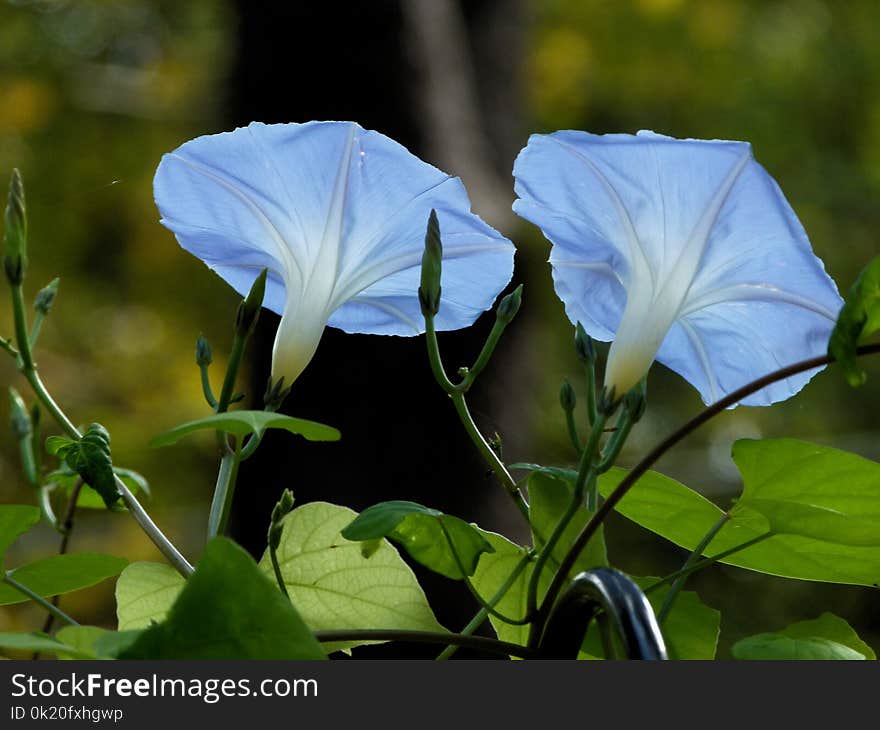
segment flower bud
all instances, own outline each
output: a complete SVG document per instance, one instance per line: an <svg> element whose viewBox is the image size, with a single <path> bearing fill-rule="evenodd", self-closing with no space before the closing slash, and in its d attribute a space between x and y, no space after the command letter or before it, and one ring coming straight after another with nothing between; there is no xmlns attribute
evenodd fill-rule
<svg viewBox="0 0 880 730"><path fill-rule="evenodd" d="M568 380L564 380L561 387L559 397L561 408L567 413L574 411L576 404L576 395L574 390Z"/></svg>
<svg viewBox="0 0 880 730"><path fill-rule="evenodd" d="M282 519L293 509L294 503L293 493L289 489L285 489L276 505L272 510L270 526L268 534L268 543L272 550L276 550L279 546L283 530Z"/></svg>
<svg viewBox="0 0 880 730"><path fill-rule="evenodd" d="M249 337L255 329L265 293L266 280L269 269L263 269L256 278L247 296L239 306L236 316L235 329L237 334L242 337Z"/></svg>
<svg viewBox="0 0 880 730"><path fill-rule="evenodd" d="M197 341L196 347L195 362L200 368L209 366L213 361L212 349L206 338L202 335L200 335Z"/></svg>
<svg viewBox="0 0 880 730"><path fill-rule="evenodd" d="M589 364L595 362L596 354L592 339L588 335L580 322L576 324L575 343L575 348L578 356L584 363Z"/></svg>
<svg viewBox="0 0 880 730"><path fill-rule="evenodd" d="M42 315L47 316L52 307L58 290L60 279L56 278L37 293L34 305L35 310Z"/></svg>
<svg viewBox="0 0 880 730"><path fill-rule="evenodd" d="M499 321L505 324L509 324L516 315L521 305L522 299L522 285L520 284L515 290L503 298L499 304L497 309L496 316Z"/></svg>
<svg viewBox="0 0 880 730"><path fill-rule="evenodd" d="M423 315L428 318L436 315L439 310L441 290L442 254L442 245L439 224L436 213L432 208L427 225L424 251L421 263L421 277L418 295Z"/></svg>
<svg viewBox="0 0 880 730"><path fill-rule="evenodd" d="M15 388L9 387L10 407L10 417L13 435L17 441L21 441L32 434L32 422L25 404L21 396Z"/></svg>
<svg viewBox="0 0 880 730"><path fill-rule="evenodd" d="M11 284L16 285L22 283L27 267L27 225L24 188L22 179L19 171L14 168L10 181L5 218L5 244L3 262L6 275Z"/></svg>
<svg viewBox="0 0 880 730"><path fill-rule="evenodd" d="M624 398L624 407L630 415L632 422L637 423L645 413L647 402L647 387L646 378L643 378L638 384L628 391Z"/></svg>

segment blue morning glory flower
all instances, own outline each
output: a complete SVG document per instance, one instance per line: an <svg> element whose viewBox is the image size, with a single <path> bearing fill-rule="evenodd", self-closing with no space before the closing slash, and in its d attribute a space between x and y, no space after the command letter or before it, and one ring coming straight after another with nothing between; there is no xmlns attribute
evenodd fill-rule
<svg viewBox="0 0 880 730"><path fill-rule="evenodd" d="M611 343L604 384L620 395L641 380L655 358L685 377L708 404L763 374L797 361L824 353L841 303L835 284L811 249L806 233L774 180L753 158L750 145L744 142L681 140L652 133L596 135L575 131L562 131L547 135L533 135L515 162L516 213L540 227L553 245L550 258L556 290L572 323L581 322L591 337ZM743 400L744 405L767 405L790 397L806 384L816 371L787 378Z"/></svg>
<svg viewBox="0 0 880 730"><path fill-rule="evenodd" d="M436 322L438 331L467 327L490 306L512 276L514 246L470 211L469 199L461 181L420 160L390 138L350 122L311 122L304 124L253 124L230 132L196 138L163 157L154 180L154 195L165 226L174 232L181 246L204 262L241 294L245 294L261 269L269 268L264 306L282 316L273 350L272 377L291 383L311 360L326 325L355 333L415 335L425 331L417 295L427 219L432 208L437 212L443 239L443 296Z"/></svg>

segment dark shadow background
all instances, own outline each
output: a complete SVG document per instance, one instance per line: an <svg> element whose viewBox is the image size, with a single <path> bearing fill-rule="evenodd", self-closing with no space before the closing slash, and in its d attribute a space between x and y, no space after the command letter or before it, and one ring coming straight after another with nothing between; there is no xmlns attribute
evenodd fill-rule
<svg viewBox="0 0 880 730"><path fill-rule="evenodd" d="M546 260L548 245L532 227L510 215L512 161L530 132L572 128L601 132L650 129L682 137L745 139L782 186L830 272L843 290L877 248L880 190L880 30L873 0L838 3L822 0L419 0L327 1L18 0L0 3L0 172L19 166L28 184L34 290L57 274L63 276L59 301L42 335L39 363L53 391L76 420L105 422L113 434L115 460L147 474L156 491L150 510L189 556L200 553L217 460L208 438L157 452L145 447L150 435L205 413L191 351L200 331L214 344L218 381L228 353L236 296L159 227L150 191L159 157L191 137L261 120L351 119L389 135L438 167L463 177L477 212L518 244L515 282L526 283L524 306L473 394L472 405L483 432L502 435L507 462L567 463L570 457L556 395L563 376L578 381L569 325L552 291ZM282 488L292 487L299 501L328 500L359 509L383 499L405 498L429 504L525 540L522 526L458 427L450 405L431 379L422 340L348 335L328 329L313 363L297 383L286 407L291 413L336 425L344 434L339 444L307 444L274 433L242 471L232 530L254 555L263 552L268 513ZM855 394L831 371L820 376L797 397L770 409L738 409L721 416L663 460L659 468L724 505L741 488L728 451L736 438L785 435L825 443L878 459L879 369L869 363L869 384ZM876 647L880 635L874 591L777 579L723 566L698 575L689 586L723 613L721 657L735 639L830 610L850 621ZM649 414L634 432L622 462L636 458L700 406L698 396L679 378L657 365L651 377ZM685 558L680 550L618 518L607 529L612 560L636 575L671 573ZM138 559L157 559L154 549L124 516L82 512L72 548L109 550ZM475 607L460 585L419 573L442 622L452 628L465 624ZM260 403L277 317L264 311L245 377L250 398ZM492 321L486 315L472 329L440 336L449 370L472 361ZM112 584L64 597L65 605L89 622L111 625ZM3 501L28 501L11 437L0 438L0 495ZM28 606L0 608L0 630L31 628L38 619ZM54 549L55 538L47 529L17 546L15 561ZM14 368L2 363L3 382L14 382ZM9 330L8 307L0 305L2 328Z"/></svg>

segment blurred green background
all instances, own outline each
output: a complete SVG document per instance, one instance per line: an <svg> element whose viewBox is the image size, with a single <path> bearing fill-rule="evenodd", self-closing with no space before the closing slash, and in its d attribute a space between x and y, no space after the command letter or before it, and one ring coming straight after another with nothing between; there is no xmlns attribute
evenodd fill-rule
<svg viewBox="0 0 880 730"><path fill-rule="evenodd" d="M194 439L169 451L149 450L149 436L205 412L193 357L195 338L203 332L215 346L215 372L222 372L237 298L226 285L180 248L160 223L151 196L151 178L161 155L195 135L229 128L229 83L239 59L242 13L264 13L263 3L228 3L217 0L16 0L0 3L0 173L19 166L26 180L31 236L30 294L58 275L62 281L56 306L44 328L37 357L46 382L75 421L104 423L113 435L114 462L147 474L155 492L148 509L187 554L199 554L216 465L211 439ZM676 136L749 140L758 159L780 183L828 270L844 291L876 250L880 215L880 9L874 0L835 2L816 0L533 0L513 3L519 50L477 48L472 63L514 65L516 85L477 85L477 107L498 96L514 110L504 131L485 123L505 192L473 195L478 213L513 191L509 171L529 132L570 128L601 132L649 129ZM484 407L509 444L507 459L566 464L571 459L556 396L563 377L579 382L569 323L553 294L546 259L549 245L527 224L501 213L487 216L520 246L518 278L526 283L526 304L492 370ZM728 452L735 438L785 435L837 446L879 459L880 367L868 362L869 382L855 393L833 371L820 374L797 398L769 409L737 409L722 415L663 460L659 468L722 504L740 487ZM723 610L721 657L736 638L830 610L850 620L869 642L880 649L880 601L873 590L820 585L765 577L732 568L717 568L691 581L706 602ZM702 405L694 390L678 377L655 365L650 381L650 408L622 456L627 465ZM72 548L102 550L135 559L156 559L157 553L126 516L80 511ZM615 563L636 574L670 573L684 560L682 552L616 518L608 531ZM63 598L65 608L90 622L112 624L112 582ZM9 433L0 439L0 502L32 501L19 472L18 452ZM9 564L52 552L58 537L43 528L18 543ZM34 629L43 619L35 609L24 605L0 609L0 630ZM428 152L422 156L480 188L475 172ZM278 93L295 94L299 76L321 73L319 65L291 70L291 85ZM0 379L24 389L11 362L0 361ZM476 14L462 2L462 23L480 23L493 16ZM9 306L0 304L0 331L12 332ZM512 153L494 141L503 133L516 143ZM0 421L8 422L6 398L0 400Z"/></svg>

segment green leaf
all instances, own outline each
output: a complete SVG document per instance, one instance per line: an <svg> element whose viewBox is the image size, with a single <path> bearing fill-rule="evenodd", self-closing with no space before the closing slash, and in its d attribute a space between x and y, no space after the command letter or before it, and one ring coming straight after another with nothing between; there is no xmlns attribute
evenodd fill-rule
<svg viewBox="0 0 880 730"><path fill-rule="evenodd" d="M94 423L89 425L86 433L77 441L68 440L65 444L55 441L49 448L73 470L102 497L108 509L113 509L120 498L116 483L111 457L109 434L101 424Z"/></svg>
<svg viewBox="0 0 880 730"><path fill-rule="evenodd" d="M284 518L282 535L277 554L281 572L291 599L308 625L314 630L373 629L397 629L445 631L437 621L415 576L394 548L386 541L367 558L362 553L361 544L343 538L341 532L358 514L347 508L317 501L298 507ZM259 566L269 575L273 574L270 557L265 553ZM330 651L358 645L365 642L350 642L326 647Z"/></svg>
<svg viewBox="0 0 880 730"><path fill-rule="evenodd" d="M67 437L54 435L56 436L50 436L46 439L45 446L46 452L50 455L58 455L59 451L68 448L77 443L76 441Z"/></svg>
<svg viewBox="0 0 880 730"><path fill-rule="evenodd" d="M880 548L842 545L799 535L782 534L773 536L726 558L721 562L769 574L799 579L869 586L876 585L880 576ZM656 472L649 472L642 476L616 507L617 511L638 524L690 551L694 549L703 537L722 515L722 511L708 500L676 481ZM703 554L712 556L756 538L769 531L768 520L755 511L743 506L719 532ZM600 492L606 497L626 475L626 469L613 468L599 479Z"/></svg>
<svg viewBox="0 0 880 730"><path fill-rule="evenodd" d="M116 584L116 593L118 628L121 631L144 628L164 620L169 610L185 585L183 577L169 565L145 562L136 562L126 567L122 572Z"/></svg>
<svg viewBox="0 0 880 730"><path fill-rule="evenodd" d="M182 424L153 438L149 444L153 447L160 447L173 444L189 434L202 430L222 431L241 437L251 433L260 438L267 429L282 429L301 436L311 441L337 441L342 436L337 429L315 422L283 415L272 412L242 410L216 414Z"/></svg>
<svg viewBox="0 0 880 730"><path fill-rule="evenodd" d="M0 505L0 569L3 569L3 558L5 553L15 540L38 523L40 519L40 510L36 507L29 505Z"/></svg>
<svg viewBox="0 0 880 730"><path fill-rule="evenodd" d="M577 475L575 471L573 480L569 475L562 479L560 474L537 471L531 474L528 479L528 489L533 536L536 546L543 544L550 536L571 502L573 482ZM574 574L592 568L608 565L603 529L601 526L596 535L590 541L575 563ZM593 514L584 507L578 510L553 551L551 563L553 568L558 567L574 540Z"/></svg>
<svg viewBox="0 0 880 730"><path fill-rule="evenodd" d="M793 638L820 637L834 641L848 647L861 654L866 658L872 660L876 660L876 655L872 648L861 639L853 628L843 619L829 612L825 612L817 618L798 622L790 625L780 633Z"/></svg>
<svg viewBox="0 0 880 730"><path fill-rule="evenodd" d="M672 609L661 627L670 658L682 660L712 660L715 656L720 630L721 615L719 611L704 604L697 593L692 591L681 591L677 597ZM664 586L650 593L648 597L655 611L659 611L669 590L669 586ZM655 582L656 578L635 578L635 582L643 589Z"/></svg>
<svg viewBox="0 0 880 730"><path fill-rule="evenodd" d="M365 510L340 533L347 539L355 541L373 541L386 536L402 546L415 560L432 570L452 579L460 580L463 576L459 561L467 576L473 576L481 553L492 552L493 548L475 527L458 518L413 502L401 501L391 501L375 505Z"/></svg>
<svg viewBox="0 0 880 730"><path fill-rule="evenodd" d="M55 555L26 564L10 571L10 576L43 597L59 595L86 588L119 574L128 563L124 558L98 553L74 553L76 554ZM25 601L29 599L7 584L0 584L0 605L8 605Z"/></svg>
<svg viewBox="0 0 880 730"><path fill-rule="evenodd" d="M744 507L753 509L765 516L773 532L806 536L822 541L854 546L880 546L880 464L840 450L790 439L736 441L733 447L733 457L743 477L744 491L732 514Z"/></svg>
<svg viewBox="0 0 880 730"><path fill-rule="evenodd" d="M490 601L507 581L528 551L498 534L483 531L484 536L495 550L481 556L475 573L472 580L474 586L486 602ZM514 619L524 618L527 611L527 596L529 580L533 571L533 564L529 564L519 575L495 606L500 613ZM525 646L528 640L529 626L509 624L494 616L490 616L490 622L500 640ZM539 595L542 596L548 585L548 581L544 579L539 587Z"/></svg>
<svg viewBox="0 0 880 730"><path fill-rule="evenodd" d="M0 632L0 648L9 650L25 652L43 652L55 654L63 654L81 659L87 659L94 658L91 653L81 651L75 647L57 640L44 633L30 633Z"/></svg>
<svg viewBox="0 0 880 730"><path fill-rule="evenodd" d="M797 622L777 633L762 633L739 641L732 648L733 656L737 659L818 660L854 660L877 659L874 651L860 639L858 635L846 621L830 613L826 612L816 619Z"/></svg>
<svg viewBox="0 0 880 730"><path fill-rule="evenodd" d="M144 630L131 645L120 652L120 659L322 659L326 656L315 638L293 606L259 569L251 557L240 547L228 539L219 537L209 543L195 571L172 606L163 622Z"/></svg>
<svg viewBox="0 0 880 730"><path fill-rule="evenodd" d="M76 659L86 655L89 659L104 658L97 655L94 647L96 642L110 632L100 627L80 625L81 626L63 626L56 634L54 638L81 653L77 655L64 652L57 652L58 659Z"/></svg>
<svg viewBox="0 0 880 730"><path fill-rule="evenodd" d="M78 473L64 466L46 475L45 481L70 497L79 478ZM114 466L113 471L126 485L133 494L143 493L150 497L150 489L146 478L132 470ZM77 502L77 508L100 509L106 509L106 504L102 497L86 483L82 485ZM122 509L118 503L113 509Z"/></svg>
<svg viewBox="0 0 880 730"><path fill-rule="evenodd" d="M721 613L703 603L696 592L683 591L678 594L674 606L661 627L669 658L675 660L711 660L715 658L720 630ZM598 625L594 622L590 628L584 643L584 652L590 656L580 658L598 658L604 656ZM649 593L648 598L655 612L659 611L669 590L669 586L665 586ZM646 577L638 577L633 579L643 589L656 582L658 578Z"/></svg>
<svg viewBox="0 0 880 730"><path fill-rule="evenodd" d="M865 372L858 367L856 349L863 339L880 330L880 257L875 257L862 271L848 292L830 339L828 350L830 354L838 360L851 386L858 386L864 383L867 377Z"/></svg>

